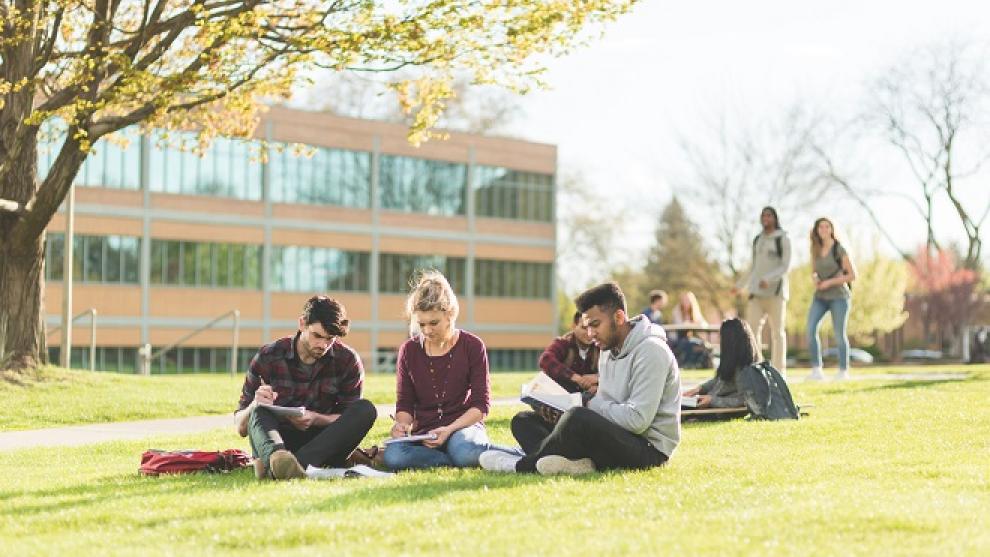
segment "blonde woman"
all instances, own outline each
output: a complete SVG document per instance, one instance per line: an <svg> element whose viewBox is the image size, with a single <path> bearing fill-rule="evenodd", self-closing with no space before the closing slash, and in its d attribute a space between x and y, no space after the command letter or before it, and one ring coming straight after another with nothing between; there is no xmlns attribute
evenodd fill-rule
<svg viewBox="0 0 990 557"><path fill-rule="evenodd" d="M428 271L423 273L407 299L406 311L413 336L400 347L397 359L397 396L395 422L391 431L392 438L400 438L408 435L433 434L435 439L418 442L404 442L390 443L384 453L384 462L389 469L398 470L444 466L469 467L478 466L480 454L487 450L501 450L521 456L521 451L490 444L483 422L490 408L490 379L486 348L481 338L455 327L459 309L457 299L447 279L439 271Z"/></svg>
<svg viewBox="0 0 990 557"><path fill-rule="evenodd" d="M681 368L705 367L708 354L706 353L707 349L703 340L687 332L677 332L671 331L668 335L670 339L669 343ZM689 290L681 294L679 301L672 314L672 325L687 325L704 326L708 324L703 315L696 295Z"/></svg>
<svg viewBox="0 0 990 557"><path fill-rule="evenodd" d="M818 334L818 327L826 312L831 314L833 327L838 347L838 370L836 380L849 379L849 341L846 331L851 303L851 292L850 285L856 277L856 270L847 252L836 238L833 224L828 218L819 218L815 222L810 234L811 259L813 268L812 278L816 289L808 314L807 326L812 372L808 377L811 381L824 379L822 358Z"/></svg>

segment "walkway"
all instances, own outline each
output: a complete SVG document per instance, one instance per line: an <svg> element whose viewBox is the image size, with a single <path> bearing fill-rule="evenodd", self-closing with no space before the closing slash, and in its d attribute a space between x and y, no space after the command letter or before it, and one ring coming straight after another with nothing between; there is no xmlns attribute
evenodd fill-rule
<svg viewBox="0 0 990 557"><path fill-rule="evenodd" d="M159 435L177 435L203 432L221 428L233 428L233 418L230 414L169 419L161 419L84 425L0 433L0 452L36 447L66 447L121 440L139 439ZM969 374L962 372L941 373L854 375L852 381L868 380L943 381L965 379ZM518 398L494 399L491 404L498 406L519 405ZM380 417L394 413L394 405L376 405ZM792 379L790 383L805 383L804 378ZM683 386L690 387L696 383L685 381Z"/></svg>

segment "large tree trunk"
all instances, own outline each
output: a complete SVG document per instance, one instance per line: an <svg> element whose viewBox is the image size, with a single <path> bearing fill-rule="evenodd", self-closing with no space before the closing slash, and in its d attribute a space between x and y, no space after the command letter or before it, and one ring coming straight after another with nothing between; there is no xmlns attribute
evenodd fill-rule
<svg viewBox="0 0 990 557"><path fill-rule="evenodd" d="M44 234L25 245L17 245L5 240L0 247L0 368L21 371L34 368L43 363L41 352L41 341L43 329L44 255Z"/></svg>

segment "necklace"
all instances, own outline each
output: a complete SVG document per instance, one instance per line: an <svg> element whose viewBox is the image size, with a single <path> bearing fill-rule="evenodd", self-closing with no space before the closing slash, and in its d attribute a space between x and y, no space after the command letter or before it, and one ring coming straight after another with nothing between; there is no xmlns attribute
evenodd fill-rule
<svg viewBox="0 0 990 557"><path fill-rule="evenodd" d="M446 363L446 373L443 373L442 389L438 386L437 369L434 364L434 360L443 358L444 355L434 356L430 356L429 346L429 342L424 338L423 347L426 354L431 382L433 386L433 391L436 396L436 402L438 414L438 419L442 420L444 414L442 404L446 397L446 393L452 365L453 344L445 355L447 356L444 360Z"/></svg>

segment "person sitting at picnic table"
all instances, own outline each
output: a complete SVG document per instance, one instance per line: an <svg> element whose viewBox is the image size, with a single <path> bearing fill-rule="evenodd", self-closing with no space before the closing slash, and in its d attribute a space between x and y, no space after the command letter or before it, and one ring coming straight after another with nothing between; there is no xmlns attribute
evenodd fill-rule
<svg viewBox="0 0 990 557"><path fill-rule="evenodd" d="M478 466L480 454L487 450L500 450L521 456L521 451L490 444L483 421L490 408L490 378L486 347L480 338L454 326L459 310L458 301L448 281L440 272L432 270L423 273L407 299L406 312L414 335L400 347L397 357L397 394L395 422L391 430L391 438L430 433L436 438L419 442L395 442L388 444L383 456L385 466L392 470L398 470L444 466L467 467Z"/></svg>
<svg viewBox="0 0 990 557"><path fill-rule="evenodd" d="M705 367L708 348L703 340L689 331L670 331L668 335L670 344L680 367L685 368L692 368ZM708 323L703 316L697 297L693 292L688 291L681 294L678 305L672 311L672 325L707 327Z"/></svg>
<svg viewBox="0 0 990 557"><path fill-rule="evenodd" d="M741 393L736 388L736 375L742 369L759 361L760 351L751 329L746 322L738 318L731 318L724 321L720 327L721 357L715 376L698 386L683 393L684 396L699 396L697 408L733 408L745 406Z"/></svg>

